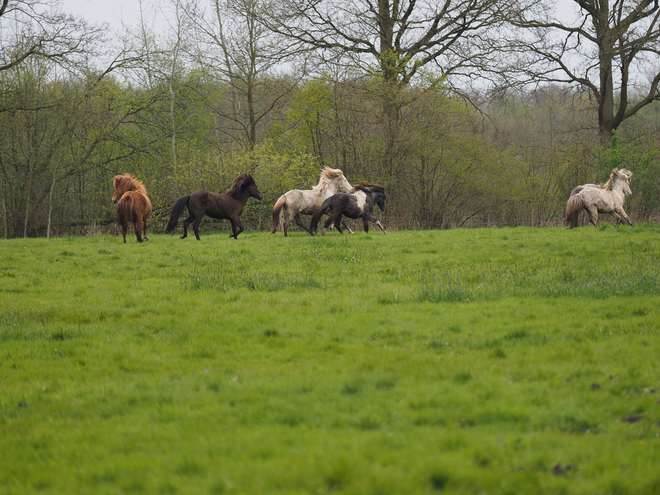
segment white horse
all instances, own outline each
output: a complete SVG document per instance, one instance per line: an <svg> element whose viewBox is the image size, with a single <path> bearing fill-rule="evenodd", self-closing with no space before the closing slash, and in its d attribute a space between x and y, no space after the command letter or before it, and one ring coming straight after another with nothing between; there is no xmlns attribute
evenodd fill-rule
<svg viewBox="0 0 660 495"><path fill-rule="evenodd" d="M567 202L566 209L566 221L569 229L577 227L579 212L584 209L588 213L590 223L597 227L599 222L598 213L609 213L619 221L624 221L632 226L632 222L622 207L626 196L631 197L630 180L633 173L625 169L619 170L615 168L612 172L610 178L605 185L589 184L579 186L573 190Z"/></svg>
<svg viewBox="0 0 660 495"><path fill-rule="evenodd" d="M322 171L318 185L309 190L290 190L279 198L272 209L272 216L270 234L276 233L280 219L284 214L284 208L288 214L287 218L283 223L283 228L284 236L287 236L287 229L292 220L296 221L297 225L304 229L306 232L311 233L309 229L302 224L299 214L313 215L321 205L325 199L333 195L340 190L347 192L351 191L353 188L346 178L341 170L325 167Z"/></svg>

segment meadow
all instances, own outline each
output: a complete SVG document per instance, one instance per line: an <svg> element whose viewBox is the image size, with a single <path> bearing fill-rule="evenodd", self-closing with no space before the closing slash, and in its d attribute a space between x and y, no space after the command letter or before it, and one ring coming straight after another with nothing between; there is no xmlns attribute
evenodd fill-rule
<svg viewBox="0 0 660 495"><path fill-rule="evenodd" d="M159 235L142 244L112 236L0 240L0 494L116 494L121 493L226 494L651 494L660 492L660 225L646 224L625 227L462 229L341 235L332 231L322 238L292 231L289 237L249 231L230 241L227 232L208 233L202 224L202 241Z"/></svg>

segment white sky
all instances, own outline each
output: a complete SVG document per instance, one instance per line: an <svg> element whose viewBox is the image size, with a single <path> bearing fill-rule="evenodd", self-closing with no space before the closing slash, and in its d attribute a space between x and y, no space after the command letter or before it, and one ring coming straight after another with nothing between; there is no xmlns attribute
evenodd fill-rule
<svg viewBox="0 0 660 495"><path fill-rule="evenodd" d="M138 23L140 18L140 8L142 7L148 22L153 20L155 10L159 4L163 6L168 5L167 0L113 0L62 0L63 9L70 13L83 16L88 20L98 24L107 22L113 31L121 31L122 23L129 25L134 25ZM557 14L561 17L571 18L575 8L574 0L557 0Z"/></svg>
<svg viewBox="0 0 660 495"><path fill-rule="evenodd" d="M108 23L113 31L120 31L123 23L129 25L134 25L138 23L140 18L140 6L146 12L152 13L148 17L152 16L153 8L152 3L147 0L141 2L138 0L62 0L62 7L65 12L83 17L89 21L97 24Z"/></svg>

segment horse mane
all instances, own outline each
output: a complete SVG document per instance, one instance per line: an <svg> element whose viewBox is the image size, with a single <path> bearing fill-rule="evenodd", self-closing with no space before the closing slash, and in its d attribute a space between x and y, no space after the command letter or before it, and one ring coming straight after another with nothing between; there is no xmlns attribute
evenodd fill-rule
<svg viewBox="0 0 660 495"><path fill-rule="evenodd" d="M117 188L118 183L128 183L131 185L125 189L128 191L135 190L144 194L147 195L147 192L145 187L141 181L137 179L131 174L127 173L115 176L113 180L113 185Z"/></svg>
<svg viewBox="0 0 660 495"><path fill-rule="evenodd" d="M343 172L339 169L333 169L327 166L322 169L320 178L318 184L312 188L312 191L319 193L321 195L323 195L329 184L332 180L343 176Z"/></svg>
<svg viewBox="0 0 660 495"><path fill-rule="evenodd" d="M228 195L233 196L239 193L243 189L248 186L255 183L255 181L252 175L248 173L243 173L235 178L230 187L230 188L225 191Z"/></svg>
<svg viewBox="0 0 660 495"><path fill-rule="evenodd" d="M600 187L606 190L610 191L616 179L620 176L625 180L629 180L632 176L632 172L626 169L619 170L615 167L612 172L608 181Z"/></svg>
<svg viewBox="0 0 660 495"><path fill-rule="evenodd" d="M356 191L371 192L384 192L384 186L377 184L371 184L361 179L359 185L354 185L352 193Z"/></svg>

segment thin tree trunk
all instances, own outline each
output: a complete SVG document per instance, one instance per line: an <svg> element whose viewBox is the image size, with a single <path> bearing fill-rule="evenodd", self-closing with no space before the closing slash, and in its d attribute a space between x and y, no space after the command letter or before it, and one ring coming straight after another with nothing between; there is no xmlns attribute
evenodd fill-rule
<svg viewBox="0 0 660 495"><path fill-rule="evenodd" d="M4 234L4 238L7 239L8 237L8 221L7 216L6 203L4 198L3 196L2 202L3 210L3 214Z"/></svg>
<svg viewBox="0 0 660 495"><path fill-rule="evenodd" d="M25 209L24 229L23 236L25 238L27 238L27 234L29 215L30 203L31 187L32 169L32 165L30 162L28 173L28 181L26 194Z"/></svg>
<svg viewBox="0 0 660 495"><path fill-rule="evenodd" d="M176 124L175 120L174 113L175 100L176 96L172 86L171 78L169 84L169 89L171 97L170 106L170 115L172 130L171 145L172 161L174 167L177 163L176 152Z"/></svg>
<svg viewBox="0 0 660 495"><path fill-rule="evenodd" d="M46 237L49 239L50 238L51 228L52 215L53 205L53 195L56 179L54 174L49 193L49 207L47 225L47 233Z"/></svg>

